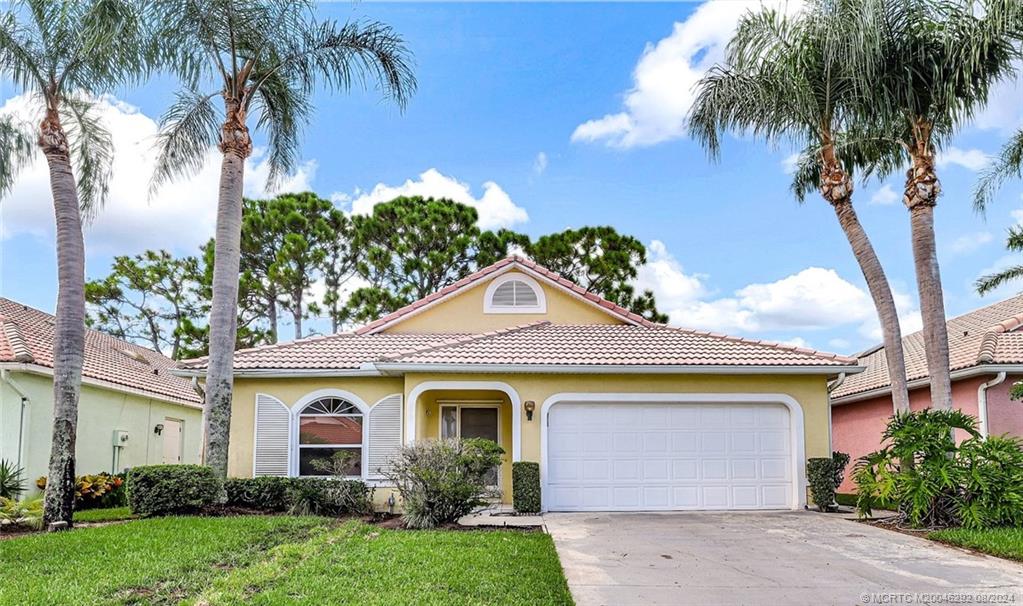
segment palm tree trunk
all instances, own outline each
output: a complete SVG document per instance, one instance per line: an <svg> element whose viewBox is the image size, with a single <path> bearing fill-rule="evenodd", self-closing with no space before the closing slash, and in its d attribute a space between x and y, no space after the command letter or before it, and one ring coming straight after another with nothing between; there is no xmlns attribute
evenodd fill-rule
<svg viewBox="0 0 1023 606"><path fill-rule="evenodd" d="M821 190L823 196L832 205L841 227L851 247L866 282L880 321L886 360L890 379L893 408L895 412L910 411L904 355L899 318L893 295L885 273L877 255L852 205L853 184L847 173L835 163L823 171Z"/></svg>
<svg viewBox="0 0 1023 606"><path fill-rule="evenodd" d="M904 202L910 211L912 244L922 319L932 407L945 410L952 408L948 337L939 264L937 258L933 219L933 215L940 189L934 166L933 154L927 153L914 153L912 160L912 166L907 175Z"/></svg>
<svg viewBox="0 0 1023 606"><path fill-rule="evenodd" d="M39 143L47 159L56 222L56 250L58 270L58 293L56 306L53 348L53 418L52 439L43 517L44 527L51 529L60 528L62 521L69 529L72 525L73 505L75 490L75 455L78 408L85 341L84 246L78 192L70 161L67 140L56 111L49 109L40 129Z"/></svg>
<svg viewBox="0 0 1023 606"><path fill-rule="evenodd" d="M271 342L276 343L278 342L278 314L276 298L276 293L269 299L268 304L267 311L269 323L270 337Z"/></svg>
<svg viewBox="0 0 1023 606"><path fill-rule="evenodd" d="M293 294L294 307L293 312L295 330L295 334L294 336L296 340L302 338L302 330L303 292L300 289Z"/></svg>
<svg viewBox="0 0 1023 606"><path fill-rule="evenodd" d="M222 168L220 181L214 257L213 294L211 307L209 364L206 378L204 412L204 462L222 477L226 477L228 465L229 439L233 381L233 357L236 343L244 166L245 159L251 152L251 142L242 114L237 105L229 101L221 136Z"/></svg>

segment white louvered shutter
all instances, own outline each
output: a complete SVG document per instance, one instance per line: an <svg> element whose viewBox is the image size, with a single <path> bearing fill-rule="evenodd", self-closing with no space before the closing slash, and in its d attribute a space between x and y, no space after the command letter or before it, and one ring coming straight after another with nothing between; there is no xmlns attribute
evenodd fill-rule
<svg viewBox="0 0 1023 606"><path fill-rule="evenodd" d="M389 469L392 458L402 444L402 396L397 393L380 401L370 409L369 420L369 435L367 473L369 478L379 479L384 477L382 471Z"/></svg>
<svg viewBox="0 0 1023 606"><path fill-rule="evenodd" d="M256 400L254 476L287 476L289 471L289 455L290 411L279 399L263 394L258 394Z"/></svg>

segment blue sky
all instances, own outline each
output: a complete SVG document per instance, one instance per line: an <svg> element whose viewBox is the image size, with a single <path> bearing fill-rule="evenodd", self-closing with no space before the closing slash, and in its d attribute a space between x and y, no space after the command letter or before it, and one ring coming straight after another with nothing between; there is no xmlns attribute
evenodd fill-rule
<svg viewBox="0 0 1023 606"><path fill-rule="evenodd" d="M878 340L874 315L860 274L829 206L813 196L801 207L788 192L787 151L745 139L728 139L719 162L713 162L682 132L694 81L720 54L744 3L707 4L450 4L340 3L321 6L322 17L379 19L396 27L415 54L420 89L403 115L371 91L342 96L316 95L317 114L306 131L302 167L286 187L311 189L358 213L397 193L444 194L477 206L486 227L507 226L535 236L572 226L608 224L649 244L650 263L641 270L640 286L653 288L675 324L790 342L847 353L864 348ZM87 277L105 276L113 254L131 254L152 246L189 254L212 233L217 167L214 161L191 181L171 186L150 202L145 196L154 121L173 97L174 81L160 78L139 89L116 91L104 110L119 149L111 200L87 233ZM976 276L1014 260L1003 249L1005 228L1023 219L1023 184L1006 186L985 219L972 213L968 196L982 164L1023 121L1023 86L1014 82L999 87L991 103L948 149L939 164L944 193L935 216L948 312L955 315L1018 291L1014 286L981 300L970 287ZM51 204L41 160L0 206L0 293L45 310L53 309L56 291ZM858 185L854 201L893 283L907 329L919 326L908 227L898 178ZM0 83L0 111L24 112L24 101L9 83ZM247 195L262 195L261 166L258 154L251 160Z"/></svg>

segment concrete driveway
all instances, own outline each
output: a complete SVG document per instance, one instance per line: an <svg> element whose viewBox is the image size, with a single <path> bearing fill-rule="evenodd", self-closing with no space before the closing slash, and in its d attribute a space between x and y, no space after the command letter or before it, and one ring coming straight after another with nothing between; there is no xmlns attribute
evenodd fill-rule
<svg viewBox="0 0 1023 606"><path fill-rule="evenodd" d="M682 604L714 605L721 604L810 605L992 603L1017 604L1023 602L1023 566L996 558L983 556L834 516L808 512L548 514L543 517L556 546L577 605ZM967 602L957 598L980 596Z"/></svg>

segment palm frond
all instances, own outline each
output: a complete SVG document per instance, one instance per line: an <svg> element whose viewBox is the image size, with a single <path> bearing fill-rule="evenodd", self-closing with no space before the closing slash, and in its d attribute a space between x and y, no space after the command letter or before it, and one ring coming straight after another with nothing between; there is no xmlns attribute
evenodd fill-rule
<svg viewBox="0 0 1023 606"><path fill-rule="evenodd" d="M30 125L21 123L10 116L0 116L0 198L10 191L21 169L32 162L35 148Z"/></svg>
<svg viewBox="0 0 1023 606"><path fill-rule="evenodd" d="M982 172L974 191L974 209L982 213L992 201L1003 184L1010 179L1018 179L1023 178L1023 130L1020 130L1004 145L994 160Z"/></svg>
<svg viewBox="0 0 1023 606"><path fill-rule="evenodd" d="M45 88L46 82L44 61L45 57L41 45L30 29L21 24L13 11L0 14L0 74L9 78L18 86L24 90L40 90Z"/></svg>
<svg viewBox="0 0 1023 606"><path fill-rule="evenodd" d="M204 164L207 152L216 146L220 135L219 126L218 111L212 100L215 95L204 95L194 90L186 90L178 93L175 100L161 118L160 129L156 144L158 155L150 185L150 196L169 180L178 177L188 177L199 171Z"/></svg>
<svg viewBox="0 0 1023 606"><path fill-rule="evenodd" d="M292 88L278 73L266 77L254 98L259 114L257 129L267 130L269 152L267 158L269 168L266 186L268 190L273 190L280 180L294 170L297 164L301 130L307 123L311 108L308 97L303 91Z"/></svg>
<svg viewBox="0 0 1023 606"><path fill-rule="evenodd" d="M411 55L402 38L389 26L376 22L338 24L330 21L312 24L303 29L300 36L285 39L283 44L266 63L263 80L256 81L256 88L260 87L266 78L283 71L292 82L310 93L316 81L325 84L332 90L350 91L356 84L366 88L372 78L386 98L394 101L403 110L416 88Z"/></svg>
<svg viewBox="0 0 1023 606"><path fill-rule="evenodd" d="M83 219L90 220L104 203L109 191L109 183L112 173L113 145L111 135L104 125L96 109L96 102L81 96L65 98L61 106L61 119L68 139L71 161L77 175L77 183Z"/></svg>

